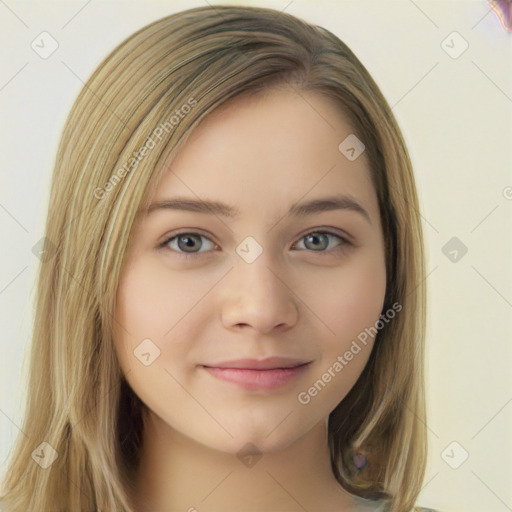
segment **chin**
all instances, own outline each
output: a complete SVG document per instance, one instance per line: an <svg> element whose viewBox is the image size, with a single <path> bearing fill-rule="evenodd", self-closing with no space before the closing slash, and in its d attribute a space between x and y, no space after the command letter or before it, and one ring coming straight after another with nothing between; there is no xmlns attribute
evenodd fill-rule
<svg viewBox="0 0 512 512"><path fill-rule="evenodd" d="M290 425L285 428L281 426L277 427L276 421L269 421L255 426L254 422L242 423L236 431L228 429L233 435L233 438L227 436L223 436L222 440L218 437L209 443L210 447L221 451L235 455L240 456L240 452L244 453L253 451L257 454L269 454L278 452L286 449L302 437L305 433L297 432L290 432Z"/></svg>

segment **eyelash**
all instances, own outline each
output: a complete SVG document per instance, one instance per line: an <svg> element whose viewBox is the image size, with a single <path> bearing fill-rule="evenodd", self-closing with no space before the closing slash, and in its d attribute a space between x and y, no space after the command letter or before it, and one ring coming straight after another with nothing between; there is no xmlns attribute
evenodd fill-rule
<svg viewBox="0 0 512 512"><path fill-rule="evenodd" d="M160 244L158 248L167 249L186 259L196 259L206 252L212 252L210 251L206 251L195 253L185 253L166 246L174 239L182 235L199 235L199 236L207 239L216 245L209 237L201 233L192 231L183 231L178 233L173 234ZM330 235L339 239L342 243L329 251L330 250L320 251L314 251L306 249L300 249L303 251L313 252L319 254L329 254L332 252L337 251L342 252L349 246L354 245L347 238L333 232L329 231L314 230L302 236L299 240L301 240L312 234L321 234Z"/></svg>

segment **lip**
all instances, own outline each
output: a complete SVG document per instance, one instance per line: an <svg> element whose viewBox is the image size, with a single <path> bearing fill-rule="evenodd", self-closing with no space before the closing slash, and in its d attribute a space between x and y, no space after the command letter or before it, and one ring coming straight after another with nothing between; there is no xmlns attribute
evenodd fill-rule
<svg viewBox="0 0 512 512"><path fill-rule="evenodd" d="M211 375L219 379L236 384L247 390L270 390L283 386L306 371L311 361L294 360L287 358L271 358L263 360L245 359L211 365L201 365Z"/></svg>
<svg viewBox="0 0 512 512"><path fill-rule="evenodd" d="M300 366L311 361L296 358L277 356L275 356L262 359L240 359L201 365L214 368L233 368L240 369L261 370L282 369L286 369Z"/></svg>

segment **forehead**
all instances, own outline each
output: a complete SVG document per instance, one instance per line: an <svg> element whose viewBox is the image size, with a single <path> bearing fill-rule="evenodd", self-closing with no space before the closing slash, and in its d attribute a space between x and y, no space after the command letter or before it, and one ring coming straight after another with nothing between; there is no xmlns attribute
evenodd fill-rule
<svg viewBox="0 0 512 512"><path fill-rule="evenodd" d="M234 205L241 214L266 210L286 209L301 198L306 200L329 194L348 194L364 201L370 210L378 208L365 153L351 162L340 150L338 145L354 132L341 108L331 99L317 93L284 89L276 89L263 95L233 99L209 115L193 132L158 184L153 201L160 201L175 196L185 196L196 199L211 198Z"/></svg>

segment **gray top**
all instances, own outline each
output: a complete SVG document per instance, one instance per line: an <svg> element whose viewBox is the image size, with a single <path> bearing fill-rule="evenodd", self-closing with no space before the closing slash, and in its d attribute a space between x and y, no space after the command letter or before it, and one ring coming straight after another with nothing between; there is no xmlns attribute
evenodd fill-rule
<svg viewBox="0 0 512 512"><path fill-rule="evenodd" d="M356 502L358 503L357 509L353 512L384 512L384 503L377 501L362 498L358 497L354 497ZM419 506L415 506L410 512L442 512L436 509L427 508Z"/></svg>

